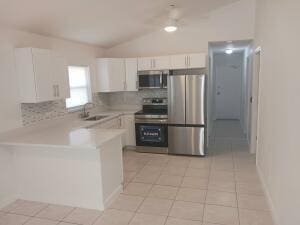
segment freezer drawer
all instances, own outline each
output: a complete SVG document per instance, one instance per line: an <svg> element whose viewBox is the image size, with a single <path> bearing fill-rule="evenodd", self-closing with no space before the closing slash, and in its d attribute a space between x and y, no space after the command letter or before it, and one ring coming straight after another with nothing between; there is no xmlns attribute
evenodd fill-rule
<svg viewBox="0 0 300 225"><path fill-rule="evenodd" d="M169 126L168 129L169 153L172 154L193 155L197 155L204 156L205 154L205 128L203 127L183 127Z"/></svg>

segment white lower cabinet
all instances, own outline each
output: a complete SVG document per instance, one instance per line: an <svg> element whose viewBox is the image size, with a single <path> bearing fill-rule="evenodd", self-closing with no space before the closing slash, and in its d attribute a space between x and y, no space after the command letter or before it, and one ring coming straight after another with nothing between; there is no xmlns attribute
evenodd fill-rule
<svg viewBox="0 0 300 225"><path fill-rule="evenodd" d="M136 145L135 130L135 120L134 115L124 115L120 118L122 118L121 123L121 128L126 130L125 137L125 146L134 146Z"/></svg>
<svg viewBox="0 0 300 225"><path fill-rule="evenodd" d="M122 143L123 147L126 146L134 146L136 145L135 136L135 120L134 115L125 115L118 117L91 127L92 128L97 129L122 129L126 130L122 137Z"/></svg>

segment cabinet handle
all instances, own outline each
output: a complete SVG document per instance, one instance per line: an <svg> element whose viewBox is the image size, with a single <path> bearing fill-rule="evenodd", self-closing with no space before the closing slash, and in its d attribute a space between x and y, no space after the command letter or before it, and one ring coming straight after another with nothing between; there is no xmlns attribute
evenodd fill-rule
<svg viewBox="0 0 300 225"><path fill-rule="evenodd" d="M56 85L53 85L53 96L56 97Z"/></svg>
<svg viewBox="0 0 300 225"><path fill-rule="evenodd" d="M185 65L187 68L187 56L185 56Z"/></svg>
<svg viewBox="0 0 300 225"><path fill-rule="evenodd" d="M187 62L189 68L190 65L190 56L187 56Z"/></svg>
<svg viewBox="0 0 300 225"><path fill-rule="evenodd" d="M153 61L154 68L156 68L156 60L154 58Z"/></svg>
<svg viewBox="0 0 300 225"><path fill-rule="evenodd" d="M60 90L59 85L55 85L57 86L57 97L60 97Z"/></svg>

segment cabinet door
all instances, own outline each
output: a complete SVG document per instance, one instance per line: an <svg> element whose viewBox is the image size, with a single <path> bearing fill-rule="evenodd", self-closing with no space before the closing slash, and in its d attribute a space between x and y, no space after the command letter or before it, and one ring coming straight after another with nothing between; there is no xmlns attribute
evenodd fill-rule
<svg viewBox="0 0 300 225"><path fill-rule="evenodd" d="M115 58L117 59L109 59L109 74L108 74L110 82L109 83L109 90L113 92L124 91L125 85L125 64L124 59L119 59Z"/></svg>
<svg viewBox="0 0 300 225"><path fill-rule="evenodd" d="M153 60L153 69L158 70L165 70L170 69L170 57L168 56L161 56L159 57L154 57Z"/></svg>
<svg viewBox="0 0 300 225"><path fill-rule="evenodd" d="M127 58L126 60L125 58L126 76L126 91L138 91L137 78L137 58Z"/></svg>
<svg viewBox="0 0 300 225"><path fill-rule="evenodd" d="M37 49L32 49L32 54L34 70L36 89L37 101L40 102L54 100L55 90L53 84L52 66L51 55L49 50Z"/></svg>
<svg viewBox="0 0 300 225"><path fill-rule="evenodd" d="M100 58L102 59L97 59L97 69L98 87L98 91L101 92L114 92L123 91L125 86L125 64L124 59L112 58Z"/></svg>
<svg viewBox="0 0 300 225"><path fill-rule="evenodd" d="M122 129L124 129L126 130L125 137L125 145L128 146L134 146L136 145L135 130L135 124L134 115L125 115L123 116L122 117Z"/></svg>
<svg viewBox="0 0 300 225"><path fill-rule="evenodd" d="M149 70L153 69L153 58L151 57L141 57L143 58L138 58L138 70L141 71Z"/></svg>
<svg viewBox="0 0 300 225"><path fill-rule="evenodd" d="M170 58L171 65L171 69L183 69L187 68L187 55L171 55Z"/></svg>
<svg viewBox="0 0 300 225"><path fill-rule="evenodd" d="M53 71L54 83L56 90L56 99L65 99L70 97L70 91L68 74L67 67L67 63L64 57L58 54L54 53L52 53L52 63Z"/></svg>
<svg viewBox="0 0 300 225"><path fill-rule="evenodd" d="M190 54L188 59L188 67L191 68L205 68L206 66L206 54L202 53L197 53L199 54Z"/></svg>

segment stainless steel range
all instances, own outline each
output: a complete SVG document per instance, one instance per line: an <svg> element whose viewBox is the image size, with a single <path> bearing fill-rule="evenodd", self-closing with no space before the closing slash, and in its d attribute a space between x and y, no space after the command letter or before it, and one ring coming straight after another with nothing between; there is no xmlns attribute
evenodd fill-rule
<svg viewBox="0 0 300 225"><path fill-rule="evenodd" d="M143 101L143 109L135 114L136 143L137 150L143 152L164 153L168 153L168 107L167 98L144 98Z"/></svg>

